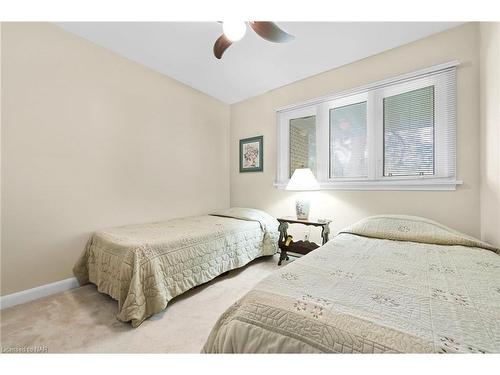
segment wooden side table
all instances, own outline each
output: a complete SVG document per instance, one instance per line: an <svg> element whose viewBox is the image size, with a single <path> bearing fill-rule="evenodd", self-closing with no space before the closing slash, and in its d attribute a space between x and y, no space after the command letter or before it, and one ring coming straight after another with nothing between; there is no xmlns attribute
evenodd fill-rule
<svg viewBox="0 0 500 375"><path fill-rule="evenodd" d="M321 237L322 235L322 246L329 240L329 235L330 231L329 226L332 220L322 220L316 219L300 220L292 216L287 216L276 219L280 222L278 229L280 233L279 239L280 257L278 265L281 265L282 261L289 259L287 252L292 252L304 255L319 247L319 245L313 242L305 241L298 241L294 242L289 246L285 246L285 241L288 235L287 231L288 231L289 224L302 224L308 226L322 227Z"/></svg>

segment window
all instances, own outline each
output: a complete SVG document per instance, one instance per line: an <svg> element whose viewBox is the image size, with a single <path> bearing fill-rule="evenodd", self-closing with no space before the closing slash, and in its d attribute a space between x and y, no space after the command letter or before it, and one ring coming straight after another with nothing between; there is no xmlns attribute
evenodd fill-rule
<svg viewBox="0 0 500 375"><path fill-rule="evenodd" d="M411 176L434 175L434 130L435 125L434 116L434 85L388 97L383 99L384 147L384 176L388 177L395 176Z"/></svg>
<svg viewBox="0 0 500 375"><path fill-rule="evenodd" d="M306 117L291 119L289 129L290 144L289 148L290 158L290 168L289 177L291 177L296 168L309 168L313 171L315 171L316 153L316 121L315 116L308 116Z"/></svg>
<svg viewBox="0 0 500 375"><path fill-rule="evenodd" d="M284 187L296 167L310 167L323 189L400 190L453 190L460 182L455 179L455 152L456 70L457 62L452 62L345 92L313 100L294 106L278 110L278 124L277 187Z"/></svg>
<svg viewBox="0 0 500 375"><path fill-rule="evenodd" d="M330 137L330 178L355 177L366 177L368 170L367 161L368 157L367 152L367 123L366 114L367 102L362 102L331 109L329 115Z"/></svg>

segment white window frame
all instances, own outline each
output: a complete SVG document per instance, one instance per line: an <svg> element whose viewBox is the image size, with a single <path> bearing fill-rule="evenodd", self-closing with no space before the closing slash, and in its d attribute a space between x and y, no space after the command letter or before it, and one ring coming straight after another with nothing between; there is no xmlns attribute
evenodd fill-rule
<svg viewBox="0 0 500 375"><path fill-rule="evenodd" d="M315 106L309 106L311 107L301 108L294 110L288 111L279 116L278 135L279 140L277 150L277 181L286 181L283 186L277 185L279 187L284 188L288 182L290 170L290 152L289 148L290 140L290 120L312 116L316 116L316 135L317 145L319 145L319 137L317 125L318 124L317 111ZM318 165L319 160L317 151L317 171L313 171L316 175L320 168Z"/></svg>
<svg viewBox="0 0 500 375"><path fill-rule="evenodd" d="M370 116L370 111L373 111L373 101L370 99L374 96L370 91L358 94L350 95L345 97L328 101L324 103L320 106L322 116L327 120L322 122L320 127L326 127L326 139L328 139L328 167L325 175L321 176L320 180L330 182L328 183L351 181L365 181L373 179L371 164L373 162L372 155L374 150L372 144L371 144L373 128L370 123L372 116ZM340 177L332 178L330 175L330 162L331 164L330 155L330 111L334 109L354 104L363 103L361 102L366 102L367 106L367 140L368 162L368 173L366 177Z"/></svg>
<svg viewBox="0 0 500 375"><path fill-rule="evenodd" d="M442 109L452 103L456 106L455 93L456 87L449 87L445 78L437 73L449 70L455 70L460 63L454 61L424 69L347 91L311 100L307 102L282 108L277 110L277 172L275 186L284 189L289 179L289 124L292 119L314 115L316 119L316 171L314 171L322 189L345 190L453 190L463 182L456 179L455 156L453 160L435 161L435 175L415 176L383 176L383 98L429 86L434 86L435 111L435 154L446 158L449 153L444 149L452 143L444 138L446 134L451 135L453 147L456 128L454 109L448 118L450 112ZM360 102L367 102L367 136L368 176L357 178L342 177L330 178L330 109ZM445 132L451 126L451 132Z"/></svg>

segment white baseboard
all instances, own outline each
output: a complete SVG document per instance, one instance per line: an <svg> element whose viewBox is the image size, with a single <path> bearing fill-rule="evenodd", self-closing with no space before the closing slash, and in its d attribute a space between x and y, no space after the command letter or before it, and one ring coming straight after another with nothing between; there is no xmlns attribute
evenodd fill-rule
<svg viewBox="0 0 500 375"><path fill-rule="evenodd" d="M0 309L6 308L31 301L47 296L75 288L79 286L79 284L76 278L72 277L67 279L18 292L0 297Z"/></svg>

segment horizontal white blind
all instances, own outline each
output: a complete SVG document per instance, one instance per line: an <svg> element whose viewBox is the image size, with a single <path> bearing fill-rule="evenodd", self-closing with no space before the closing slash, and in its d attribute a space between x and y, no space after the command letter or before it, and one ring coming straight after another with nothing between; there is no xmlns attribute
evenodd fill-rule
<svg viewBox="0 0 500 375"><path fill-rule="evenodd" d="M426 87L388 97L384 98L383 104L384 144L384 176L412 176L435 175L435 170L434 166L435 140L434 93L434 86Z"/></svg>
<svg viewBox="0 0 500 375"><path fill-rule="evenodd" d="M455 176L456 106L456 69L448 69L403 83L384 90L382 103L383 151L383 178L428 177L443 178Z"/></svg>
<svg viewBox="0 0 500 375"><path fill-rule="evenodd" d="M436 129L436 145L435 160L436 173L438 177L456 177L456 110L457 106L456 97L456 69L452 68L436 75L441 78L444 84L440 88L440 94L436 99L436 115L437 126Z"/></svg>
<svg viewBox="0 0 500 375"><path fill-rule="evenodd" d="M290 169L289 176L291 177L296 168L308 168L315 173L316 171L316 116L310 116L306 117L291 119L289 125L289 165Z"/></svg>
<svg viewBox="0 0 500 375"><path fill-rule="evenodd" d="M279 148L277 186L285 186L289 176L289 161L288 157L290 120L316 114L316 175L323 189L358 189L381 189L451 190L461 182L456 180L456 78L458 62L450 62L344 91L278 110L279 121L278 142Z"/></svg>
<svg viewBox="0 0 500 375"><path fill-rule="evenodd" d="M367 151L367 102L362 102L331 109L330 112L330 178L341 177L366 177L368 174Z"/></svg>

